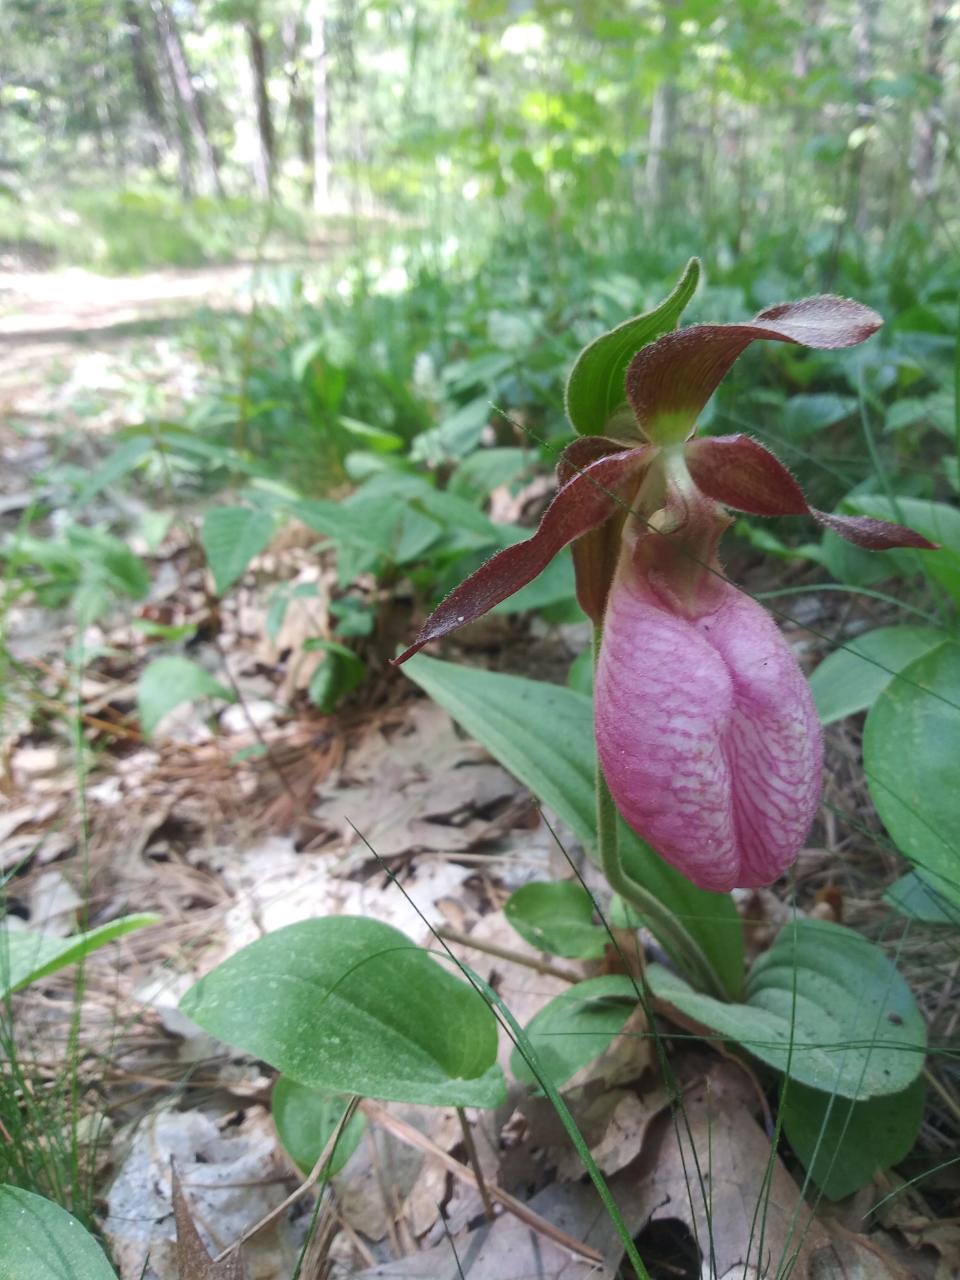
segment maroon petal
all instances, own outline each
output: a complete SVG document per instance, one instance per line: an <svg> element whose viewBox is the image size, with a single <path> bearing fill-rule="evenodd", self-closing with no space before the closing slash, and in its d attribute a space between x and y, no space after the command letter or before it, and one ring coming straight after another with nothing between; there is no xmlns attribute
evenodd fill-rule
<svg viewBox="0 0 960 1280"><path fill-rule="evenodd" d="M400 665L427 644L478 618L534 579L564 546L605 522L620 506L638 471L646 462L648 449L644 447L605 455L590 462L562 486L546 511L535 534L522 542L500 551L451 592L425 622L414 643L393 662Z"/></svg>
<svg viewBox="0 0 960 1280"><path fill-rule="evenodd" d="M624 451L624 444L602 436L581 436L574 440L564 449L557 462L556 467L558 482L561 487L567 483L570 478L600 458Z"/></svg>
<svg viewBox="0 0 960 1280"><path fill-rule="evenodd" d="M777 305L762 312L749 324L696 325L669 333L640 351L627 368L626 395L644 433L658 443L681 441L692 432L697 417L738 356L756 339L774 340L818 349L837 349L861 343L882 325L881 316L861 304L829 294Z"/></svg>
<svg viewBox="0 0 960 1280"><path fill-rule="evenodd" d="M868 550L883 550L899 548L912 548L930 550L937 550L941 546L906 526L869 517L845 516L825 512L811 508L811 514L819 523L850 542Z"/></svg>
<svg viewBox="0 0 960 1280"><path fill-rule="evenodd" d="M901 525L865 517L834 515L810 507L798 482L774 454L749 436L737 435L699 439L686 444L685 456L692 478L702 493L727 507L761 516L808 515L850 542L870 550L880 550L901 547L936 549L937 545L914 531Z"/></svg>

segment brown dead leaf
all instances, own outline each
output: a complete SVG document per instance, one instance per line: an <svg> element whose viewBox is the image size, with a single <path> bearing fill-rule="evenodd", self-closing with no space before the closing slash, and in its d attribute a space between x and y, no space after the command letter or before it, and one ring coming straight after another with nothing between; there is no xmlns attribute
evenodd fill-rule
<svg viewBox="0 0 960 1280"><path fill-rule="evenodd" d="M172 1200L176 1223L177 1237L177 1262L180 1280L243 1280L243 1268L240 1255L234 1254L218 1263L210 1256L199 1234L188 1203L183 1193L176 1167L171 1165Z"/></svg>
<svg viewBox="0 0 960 1280"><path fill-rule="evenodd" d="M798 1280L814 1280L810 1262L819 1251L831 1249L825 1228L814 1218L785 1167L771 1151L771 1144L744 1101L741 1072L731 1064L717 1062L699 1086L687 1090L683 1098L683 1115L660 1117L657 1134L652 1132L641 1162L648 1170L639 1194L651 1222L678 1218L692 1232L712 1276L740 1280L755 1273L769 1274L793 1258L791 1274Z"/></svg>
<svg viewBox="0 0 960 1280"><path fill-rule="evenodd" d="M387 723L373 727L350 752L342 769L318 790L317 818L366 859L369 855L351 827L351 820L381 857L393 857L418 849L451 853L470 848L492 833L492 811L512 799L520 787L506 772L488 761L481 749L457 735L450 717L438 707L416 703L405 706L402 720L392 726Z"/></svg>
<svg viewBox="0 0 960 1280"><path fill-rule="evenodd" d="M599 1098L588 1112L577 1119L581 1130L591 1143L591 1154L604 1175L611 1175L626 1167L640 1154L652 1122L669 1103L669 1093L659 1085L644 1095L631 1090L615 1090ZM585 1166L568 1140L557 1161L557 1175L562 1178L582 1178Z"/></svg>
<svg viewBox="0 0 960 1280"><path fill-rule="evenodd" d="M921 1280L917 1272L912 1269L906 1269L874 1241L856 1234L833 1222L828 1225L832 1243L832 1250L819 1253L812 1259L809 1280Z"/></svg>

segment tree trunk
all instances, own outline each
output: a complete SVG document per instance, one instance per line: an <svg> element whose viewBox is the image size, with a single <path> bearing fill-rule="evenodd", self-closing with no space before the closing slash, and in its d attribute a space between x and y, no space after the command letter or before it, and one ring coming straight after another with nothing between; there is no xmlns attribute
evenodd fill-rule
<svg viewBox="0 0 960 1280"><path fill-rule="evenodd" d="M877 22L880 0L858 0L855 10L852 31L855 55L855 79L857 100L856 117L858 127L865 131L873 121L875 113L871 83L874 72L874 54ZM848 218L861 232L865 229L868 211L863 195L863 173L866 159L867 141L865 135L852 150L848 201Z"/></svg>
<svg viewBox="0 0 960 1280"><path fill-rule="evenodd" d="M302 77L303 55L303 27L296 17L288 15L284 20L282 28L282 37L288 85L290 115L295 126L297 153L304 175L311 175L313 162L312 125L312 105L308 94L305 90ZM312 199L312 178L305 192L308 199Z"/></svg>
<svg viewBox="0 0 960 1280"><path fill-rule="evenodd" d="M256 109L258 145L254 168L255 180L260 196L268 199L273 187L275 161L275 134L268 88L266 48L255 18L244 23L251 69Z"/></svg>
<svg viewBox="0 0 960 1280"><path fill-rule="evenodd" d="M311 48L310 55L313 73L313 208L318 211L327 211L330 199L330 164L328 126L329 115L325 18L325 0L310 0L307 14L310 31Z"/></svg>
<svg viewBox="0 0 960 1280"><path fill-rule="evenodd" d="M186 53L174 15L166 0L152 0L153 7L172 84L184 118L188 125L193 148L198 160L206 194L224 195L216 160L186 57Z"/></svg>
<svg viewBox="0 0 960 1280"><path fill-rule="evenodd" d="M150 131L147 142L148 163L157 168L169 146L166 121L161 93L157 79L152 53L140 14L138 0L124 0L124 20L132 67L142 106Z"/></svg>
<svg viewBox="0 0 960 1280"><path fill-rule="evenodd" d="M928 0L923 70L930 83L930 97L917 122L914 137L912 176L913 191L919 200L928 200L934 195L936 187L936 158L938 137L942 123L942 102L945 65L945 48L950 25L948 0Z"/></svg>
<svg viewBox="0 0 960 1280"><path fill-rule="evenodd" d="M670 159L675 133L678 94L676 85L672 78L661 82L655 92L652 105L646 168L646 183L651 212L659 215L669 206L672 187L670 165Z"/></svg>

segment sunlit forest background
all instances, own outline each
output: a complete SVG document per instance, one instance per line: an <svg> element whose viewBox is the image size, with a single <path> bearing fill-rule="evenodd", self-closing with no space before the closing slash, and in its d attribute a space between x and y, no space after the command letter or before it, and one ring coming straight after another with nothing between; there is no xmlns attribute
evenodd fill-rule
<svg viewBox="0 0 960 1280"><path fill-rule="evenodd" d="M561 245L646 259L694 247L724 275L741 256L766 255L765 291L799 271L822 283L880 262L905 285L929 253L947 259L958 214L956 139L960 88L950 48L957 17L947 0L811 0L798 6L768 1L668 3L348 3L331 0L7 0L2 12L0 151L6 252L75 258L118 271L165 263L188 264L251 250L268 230L257 214L271 201L271 232L293 247L317 245L331 221L380 218L443 261L482 261L512 245L555 255Z"/></svg>
<svg viewBox="0 0 960 1280"><path fill-rule="evenodd" d="M441 598L489 557L529 536L554 493L557 456L575 434L565 412L565 379L584 344L664 299L695 255L703 275L682 322L743 320L782 300L837 293L875 308L885 325L869 342L837 352L760 341L738 361L699 419L704 434L749 433L779 454L818 509L909 523L940 550L867 553L803 518L733 519L721 553L729 578L771 609L813 688L828 747L824 804L790 877L695 915L683 893L676 911L740 981L740 947L751 964L796 917L870 942L906 993L882 1035L929 1030L930 1054L893 1098L866 1096L847 1141L823 1079L806 1089L810 1113L781 1135L777 1072L744 1052L766 1117L702 1131L729 1152L747 1218L770 1197L767 1159L778 1161L790 1215L814 1236L846 1222L864 1267L778 1276L955 1277L960 1081L957 1066L958 605L960 601L960 3L948 0L0 0L0 1181L55 1200L100 1237L124 1280L177 1280L168 1180L172 1154L220 1248L238 1239L312 1168L326 1141L297 1139L318 1098L298 1080L272 1095L273 1067L225 1050L177 1011L177 999L219 960L281 925L354 914L395 925L427 945L426 921L500 976L522 1022L602 962L591 900L578 902L588 946L547 967L503 905L531 880L564 879L594 835L590 633L566 553L495 611L399 670L390 664ZM366 1145L336 1187L313 1277L373 1274L402 1255L448 1247L429 1160L380 1109L368 1122L403 1164L403 1195L381 1201ZM556 1136L532 1114L480 1153L513 1194L552 1193ZM466 1251L484 1207L461 1183L462 1131L450 1113L423 1124L460 1179L448 1234ZM260 1280L288 1280L308 1228L302 1201L260 1234ZM700 1280L702 1259L682 1233L641 1240L655 1280ZM667 1032L679 1079L716 1069L715 1040L690 1047L700 1016ZM5 982L2 959L18 935L39 934L50 960ZM549 713L525 713L527 695L572 705L583 733L559 734ZM681 1179L632 1203L638 1232L662 1203L688 1203ZM640 1095L624 1162L643 1152L656 1087ZM539 1237L524 1274L570 1275L567 1243L542 1271ZM568 1175L585 1223L601 1217L580 1174ZM722 1223L729 1263L739 1265L745 1235ZM767 1245L785 1259L793 1245L775 1221ZM824 1172L820 1138L831 1153L862 1155ZM221 1202L212 1171L245 1193ZM549 828L531 795L555 806ZM820 1191L850 1210L823 1212ZM539 1153L519 1174L523 1143Z"/></svg>

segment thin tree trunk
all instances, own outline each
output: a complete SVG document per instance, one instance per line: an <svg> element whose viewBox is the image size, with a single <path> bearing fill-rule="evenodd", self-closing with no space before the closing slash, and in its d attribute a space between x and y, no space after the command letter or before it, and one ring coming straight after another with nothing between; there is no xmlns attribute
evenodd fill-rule
<svg viewBox="0 0 960 1280"><path fill-rule="evenodd" d="M871 82L874 72L874 53L880 0L857 0L852 30L854 47L857 103L856 116L858 126L865 131L874 119L874 106ZM861 231L865 229L868 210L863 195L863 178L867 149L866 133L853 150L849 175L848 220Z"/></svg>
<svg viewBox="0 0 960 1280"><path fill-rule="evenodd" d="M670 167L670 158L674 140L678 97L677 87L672 78L661 82L655 92L652 105L646 171L646 186L651 209L656 215L661 213L669 206L672 186Z"/></svg>
<svg viewBox="0 0 960 1280"><path fill-rule="evenodd" d="M152 53L141 17L138 0L124 0L124 21L132 66L142 105L150 130L147 142L148 162L157 168L169 146L163 102L155 70Z"/></svg>
<svg viewBox="0 0 960 1280"><path fill-rule="evenodd" d="M311 46L311 60L313 75L313 207L320 212L329 208L330 194L330 164L328 126L329 114L325 17L325 0L310 0L308 11Z"/></svg>
<svg viewBox="0 0 960 1280"><path fill-rule="evenodd" d="M264 198L268 198L273 188L275 160L275 133L268 88L266 49L255 18L244 23L256 106L258 147L255 165L255 179L259 193Z"/></svg>
<svg viewBox="0 0 960 1280"><path fill-rule="evenodd" d="M945 48L950 25L948 0L928 0L923 70L931 84L930 97L917 122L914 137L912 176L913 190L918 199L925 200L934 196L936 185L936 164L937 142L942 123L942 102L945 65Z"/></svg>
<svg viewBox="0 0 960 1280"><path fill-rule="evenodd" d="M295 127L297 151L304 175L311 175L311 180L306 192L308 198L312 199L312 170L313 158L312 135L312 104L304 88L301 71L303 59L303 25L294 17L288 15L283 24L282 36L287 74L290 111Z"/></svg>
<svg viewBox="0 0 960 1280"><path fill-rule="evenodd" d="M223 191L216 160L204 119L198 96L194 88L186 54L174 14L165 0L152 0L154 12L174 90L189 128L194 150L198 159L206 193L222 195Z"/></svg>

